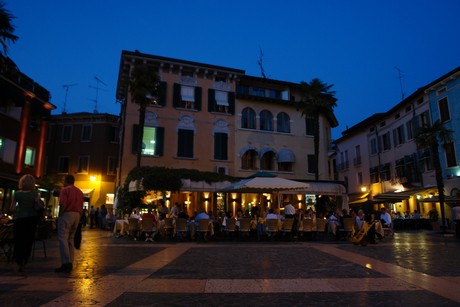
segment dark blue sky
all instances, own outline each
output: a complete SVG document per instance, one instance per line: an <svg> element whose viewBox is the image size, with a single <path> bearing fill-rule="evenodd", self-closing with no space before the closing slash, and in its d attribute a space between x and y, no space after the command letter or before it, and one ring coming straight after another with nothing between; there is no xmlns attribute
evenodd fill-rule
<svg viewBox="0 0 460 307"><path fill-rule="evenodd" d="M107 85L100 84L98 98L98 111L119 114L119 105L114 102L121 50L136 50L145 53L241 69L250 75L261 76L257 63L260 47L263 51L263 62L267 77L292 82L309 81L316 76L328 84L334 84L338 105L335 112L340 124L333 132L333 137L338 138L342 131L376 112L385 112L401 100L401 88L396 67L402 71L402 87L406 96L423 86L460 65L460 45L459 24L460 0L405 0L313 1L305 0L277 1L241 0L225 1L199 0L137 1L107 0L54 1L4 0L6 7L16 18L13 22L20 39L10 47L9 55L22 71L49 90L52 95L51 102L58 107L55 113L63 112L66 84L78 84L69 88L66 106L66 112L94 111L95 105L97 78Z"/></svg>

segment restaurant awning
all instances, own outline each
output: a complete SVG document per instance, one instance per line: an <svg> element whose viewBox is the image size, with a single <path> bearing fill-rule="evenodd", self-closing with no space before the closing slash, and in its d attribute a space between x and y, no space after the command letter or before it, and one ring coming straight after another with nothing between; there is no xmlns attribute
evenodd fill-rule
<svg viewBox="0 0 460 307"><path fill-rule="evenodd" d="M310 187L294 192L286 192L289 193L298 193L296 194L303 193L307 194L330 195L343 195L347 193L345 186L343 184L335 182L326 182L308 181L310 182L306 182L309 186Z"/></svg>
<svg viewBox="0 0 460 307"><path fill-rule="evenodd" d="M399 202L403 200L407 200L412 196L418 194L424 194L432 192L436 188L430 187L428 188L418 188L405 191L397 192L395 191L391 192L387 192L375 195L373 198L374 202L376 201L387 202Z"/></svg>
<svg viewBox="0 0 460 307"><path fill-rule="evenodd" d="M365 192L367 193L357 193L348 195L348 204L352 206L355 205L361 205L367 202L369 202L369 192Z"/></svg>
<svg viewBox="0 0 460 307"><path fill-rule="evenodd" d="M444 202L446 203L453 204L455 203L460 204L460 199L459 197L451 196L445 196L445 198ZM422 202L429 203L435 203L439 202L439 198L438 196L434 196L429 198L420 199L417 201L424 203Z"/></svg>
<svg viewBox="0 0 460 307"><path fill-rule="evenodd" d="M374 196L373 200L375 201L390 202L400 202L403 200L407 200L409 199L411 195L403 192L387 192L379 194L378 194Z"/></svg>

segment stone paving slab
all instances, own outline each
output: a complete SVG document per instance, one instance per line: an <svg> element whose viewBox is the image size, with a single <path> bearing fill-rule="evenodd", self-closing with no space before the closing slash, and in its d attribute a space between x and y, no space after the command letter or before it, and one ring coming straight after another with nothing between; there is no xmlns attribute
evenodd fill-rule
<svg viewBox="0 0 460 307"><path fill-rule="evenodd" d="M230 279L262 279L307 278L374 277L384 277L384 275L354 264L333 256L305 246L293 245L286 245L285 248L271 247L266 245L260 246L256 244L250 245L244 245L205 246L188 249L184 254L153 274L151 278L200 279L213 279L217 278Z"/></svg>
<svg viewBox="0 0 460 307"><path fill-rule="evenodd" d="M422 231L421 233L397 233L394 239L384 239L384 241L376 245L369 245L365 247L348 244L339 246L340 249L353 252L368 257L376 259L420 272L435 276L460 276L460 241L451 237L433 236Z"/></svg>
<svg viewBox="0 0 460 307"><path fill-rule="evenodd" d="M70 276L54 273L54 268L60 263L56 237L47 241L47 259L38 247L34 258L30 261L25 274L17 274L15 265L0 259L0 306L142 306L247 306L433 306L458 306L460 302L460 265L458 261L460 253L460 240L422 232L410 233L397 233L394 238L385 240L374 246L355 246L345 241L283 242L224 242L216 241L204 243L152 242L133 241L126 238L115 238L112 234L98 230L88 230L84 232L82 248L77 254L75 268Z"/></svg>
<svg viewBox="0 0 460 307"><path fill-rule="evenodd" d="M343 293L339 292L329 293L277 293L221 294L157 293L125 293L107 305L111 307L126 306L239 306L397 306L458 306L458 303L453 302L442 297L435 295L427 291L376 291L372 292L351 292Z"/></svg>

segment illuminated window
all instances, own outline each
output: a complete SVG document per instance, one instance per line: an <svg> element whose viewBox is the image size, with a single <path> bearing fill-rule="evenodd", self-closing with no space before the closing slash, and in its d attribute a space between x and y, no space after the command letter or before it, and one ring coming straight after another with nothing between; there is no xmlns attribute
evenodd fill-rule
<svg viewBox="0 0 460 307"><path fill-rule="evenodd" d="M155 154L156 141L157 137L157 132L156 134L157 128L155 127L145 127L143 136L142 153L143 155L147 155L154 156Z"/></svg>
<svg viewBox="0 0 460 307"><path fill-rule="evenodd" d="M31 167L33 167L35 164L35 149L31 147L27 147L26 150L24 161L25 165Z"/></svg>
<svg viewBox="0 0 460 307"><path fill-rule="evenodd" d="M163 156L164 131L164 127L144 127L144 130L142 140L142 155L149 156ZM137 155L138 151L139 145L139 125L135 124L137 125L133 125L132 148L132 153Z"/></svg>

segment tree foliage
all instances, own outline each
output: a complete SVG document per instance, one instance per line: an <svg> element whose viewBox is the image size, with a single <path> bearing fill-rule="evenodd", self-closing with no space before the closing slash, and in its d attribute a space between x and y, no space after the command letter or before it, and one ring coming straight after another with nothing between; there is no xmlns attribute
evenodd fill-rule
<svg viewBox="0 0 460 307"><path fill-rule="evenodd" d="M304 117L306 122L309 117L314 121L314 145L315 167L315 180L319 180L319 147L320 133L319 118L321 114L328 114L333 113L333 108L337 106L337 100L335 97L335 91L332 91L333 84L329 85L317 78L313 78L309 83L302 81L300 84L300 88L302 95L302 100L297 103L297 107L301 112L301 116Z"/></svg>
<svg viewBox="0 0 460 307"><path fill-rule="evenodd" d="M238 180L238 178L213 172L204 172L193 169L187 169L183 168L179 169L175 169L163 167L147 166L143 166L141 167L137 167L131 170L126 179L120 195L122 200L123 206L129 210L140 205L141 203L141 199L146 196L146 191L170 191L174 192L180 190L182 186L182 179L189 179L192 181L198 182L203 181L209 184L213 183L226 181L233 182ZM141 180L144 188L142 191L129 192L129 185L131 181Z"/></svg>
<svg viewBox="0 0 460 307"><path fill-rule="evenodd" d="M3 50L3 54L4 52L5 56L8 50L8 43L12 42L13 44L18 38L18 36L14 35L13 32L15 31L15 27L13 26L12 21L15 17L6 9L4 3L0 1L0 45L1 43Z"/></svg>
<svg viewBox="0 0 460 307"><path fill-rule="evenodd" d="M415 139L416 143L419 148L429 148L433 159L433 164L435 171L435 175L439 197L439 200L441 212L442 225L444 231L445 229L445 222L444 201L445 203L444 184L442 170L439 153L439 145L444 145L452 141L452 135L453 131L445 128L442 123L438 119L432 126L428 126L421 128Z"/></svg>
<svg viewBox="0 0 460 307"><path fill-rule="evenodd" d="M139 106L139 136L137 150L137 167L140 167L141 163L143 134L145 119L146 109L148 105L158 98L158 86L160 80L155 68L145 64L136 64L132 70L129 82L129 87L131 95L131 101Z"/></svg>

